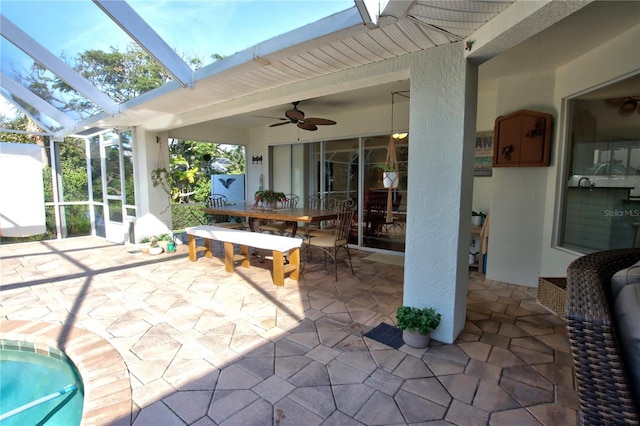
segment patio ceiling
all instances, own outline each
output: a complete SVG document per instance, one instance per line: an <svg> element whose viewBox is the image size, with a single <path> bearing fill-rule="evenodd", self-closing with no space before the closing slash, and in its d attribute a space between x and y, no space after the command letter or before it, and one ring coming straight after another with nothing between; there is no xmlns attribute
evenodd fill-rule
<svg viewBox="0 0 640 426"><path fill-rule="evenodd" d="M100 106L104 112L84 120L71 120L53 113L49 116L63 129L50 131L59 137L81 132L97 126L106 128L144 125L150 129L159 131L203 121L203 110L207 110L207 120L232 118L236 124L241 118L246 126L269 124L255 119L254 115L280 115L290 102L300 100L285 94L268 101L255 101L256 94L427 49L467 39L477 41L468 57L481 63L536 34L545 28L532 28L526 19L518 20L516 12L527 9L530 15L539 8L548 16L543 25L549 27L583 7L590 2L573 2L569 5L559 2L465 1L389 1L381 12L364 8L371 2L356 0L354 7L255 45L189 74L185 63L178 60L165 43L125 1L109 2L94 0L120 26L176 76L175 80L139 97L115 106L112 101L97 94L72 70L51 59L51 54L27 36L16 39L4 17L0 31L3 37L21 44L21 49L47 65L80 92ZM560 56L553 61L567 60L578 55L592 44L569 42L581 39L565 36L557 43ZM389 86L382 86L377 93L360 89L359 96L350 96L350 103L361 102L360 96L366 96L369 102L389 102ZM605 21L597 29L589 28L589 41L596 43L593 36L604 37L625 30L619 26L614 28ZM502 39L485 35L486 24L493 20L508 30ZM2 75L2 94L11 99L15 96L26 98L15 91L17 83ZM521 62L536 68L547 65L545 58L537 58L534 65L531 60ZM39 112L52 111L43 105L44 100L31 98L40 105ZM499 63L489 70L499 75ZM581 31L586 31L585 25L573 31ZM339 102L336 98L326 104ZM340 94L325 93L335 97Z"/></svg>
<svg viewBox="0 0 640 426"><path fill-rule="evenodd" d="M60 77L101 108L104 112L88 119L71 122L63 116L49 112L48 117L57 123L57 137L80 131L95 125L118 126L136 125L160 114L174 114L246 96L251 94L355 67L462 40L511 5L512 1L473 1L451 2L418 0L387 2L382 11L376 10L380 3L355 1L357 6L253 46L194 72L175 53L139 14L124 1L113 2L93 0L99 7L140 45L159 61L174 77L174 81L136 99L116 105L50 52L3 16L1 30L1 35ZM31 99L30 103L45 115L50 109L42 99L28 96L10 76L2 75L2 94L12 101L15 97ZM45 122L37 117L33 117L45 128Z"/></svg>

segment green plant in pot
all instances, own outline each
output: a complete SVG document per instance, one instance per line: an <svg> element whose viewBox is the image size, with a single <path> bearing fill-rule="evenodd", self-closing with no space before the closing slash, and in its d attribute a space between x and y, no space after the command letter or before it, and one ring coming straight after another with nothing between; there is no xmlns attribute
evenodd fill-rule
<svg viewBox="0 0 640 426"><path fill-rule="evenodd" d="M139 247L141 253L145 254L149 254L149 249L151 245L151 237L147 236L143 236L138 243L138 247Z"/></svg>
<svg viewBox="0 0 640 426"><path fill-rule="evenodd" d="M441 318L441 314L437 313L433 308L419 308L407 306L401 306L397 308L396 316L398 329L403 330L403 340L407 345L418 348L423 348L428 345L430 338L430 333L439 325Z"/></svg>
<svg viewBox="0 0 640 426"><path fill-rule="evenodd" d="M157 245L159 245L166 253L168 250L168 243L173 241L173 239L172 235L168 233L164 233L155 237L157 240Z"/></svg>
<svg viewBox="0 0 640 426"><path fill-rule="evenodd" d="M159 237L155 236L151 239L149 250L149 254L156 255L160 254L163 252L163 248L159 246L158 242L158 238Z"/></svg>
<svg viewBox="0 0 640 426"><path fill-rule="evenodd" d="M475 226L482 226L483 223L487 215L481 211L475 212L477 211L472 211L472 225Z"/></svg>

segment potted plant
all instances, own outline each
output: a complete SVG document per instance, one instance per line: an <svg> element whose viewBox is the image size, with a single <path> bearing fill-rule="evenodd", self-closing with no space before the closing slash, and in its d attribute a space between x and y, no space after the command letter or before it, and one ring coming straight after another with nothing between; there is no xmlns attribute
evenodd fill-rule
<svg viewBox="0 0 640 426"><path fill-rule="evenodd" d="M151 239L149 236L145 236L140 239L138 246L141 253L145 254L149 254L149 250L151 245Z"/></svg>
<svg viewBox="0 0 640 426"><path fill-rule="evenodd" d="M151 179L154 187L161 186L166 193L171 196L171 178L169 172L164 168L158 168L151 171Z"/></svg>
<svg viewBox="0 0 640 426"><path fill-rule="evenodd" d="M254 207L257 207L259 203L264 207L274 208L278 202L286 202L287 200L286 195L282 192L277 192L271 189L263 190L256 191L254 198Z"/></svg>
<svg viewBox="0 0 640 426"><path fill-rule="evenodd" d="M417 348L423 348L428 345L430 338L430 334L439 324L442 316L432 308L419 308L407 306L401 306L397 308L396 316L398 329L403 330L403 340L408 345Z"/></svg>
<svg viewBox="0 0 640 426"><path fill-rule="evenodd" d="M472 225L475 226L482 226L483 222L486 217L486 214L481 211L475 212L477 211L472 211Z"/></svg>
<svg viewBox="0 0 640 426"><path fill-rule="evenodd" d="M385 188L397 188L399 183L399 174L392 164L379 164L375 166L374 165L374 169L378 171L382 170L382 183Z"/></svg>
<svg viewBox="0 0 640 426"><path fill-rule="evenodd" d="M161 247L162 247L163 251L168 252L168 243L173 241L172 235L168 233L164 233L155 237L157 241L157 245Z"/></svg>
<svg viewBox="0 0 640 426"><path fill-rule="evenodd" d="M399 179L398 172L393 170L385 170L387 171L383 171L383 184L385 188L397 188L399 183Z"/></svg>
<svg viewBox="0 0 640 426"><path fill-rule="evenodd" d="M149 250L149 254L156 255L160 254L163 252L163 248L158 245L158 241L157 237L153 237L151 240Z"/></svg>

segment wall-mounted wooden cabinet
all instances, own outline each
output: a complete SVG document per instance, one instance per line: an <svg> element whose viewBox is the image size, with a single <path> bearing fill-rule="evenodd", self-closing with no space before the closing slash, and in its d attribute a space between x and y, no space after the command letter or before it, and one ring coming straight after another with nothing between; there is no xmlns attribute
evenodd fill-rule
<svg viewBox="0 0 640 426"><path fill-rule="evenodd" d="M493 167L538 167L549 166L550 160L551 133L553 122L552 115L535 111L521 110L505 116L498 117L495 122L494 135L494 162Z"/></svg>

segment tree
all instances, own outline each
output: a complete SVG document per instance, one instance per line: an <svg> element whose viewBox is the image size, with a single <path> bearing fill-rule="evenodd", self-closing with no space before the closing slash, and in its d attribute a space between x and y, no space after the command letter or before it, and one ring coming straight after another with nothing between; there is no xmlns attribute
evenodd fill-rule
<svg viewBox="0 0 640 426"><path fill-rule="evenodd" d="M80 74L117 103L123 103L163 85L172 79L171 75L145 51L135 44L129 44L123 53L112 47L110 51L88 50L77 55L72 66ZM217 144L184 140L175 140L169 145L170 157L166 180L169 185L167 192L171 194L172 201L177 203L204 202L210 193L211 158L228 158L233 164L229 172L243 173L245 168L243 150L239 147L229 150L221 150ZM100 112L99 107L78 93L64 81L51 73L42 65L34 61L28 71L18 78L32 91L62 111L85 119ZM72 138L67 138L60 146L63 192L64 201L83 201L88 199L88 190L93 191L94 200L102 200L102 186L99 161L91 163L93 188L89 188L85 164L84 150L80 149ZM21 114L11 122L1 116L3 127L40 131L32 120ZM46 138L12 133L0 134L7 141L15 140L26 143L37 143L44 147ZM129 204L133 204L133 173L128 169L125 176L126 199ZM46 196L48 201L52 201L51 169L44 170ZM197 71L204 63L199 57L184 59ZM211 58L215 60L223 59L222 55L212 54ZM43 158L43 164L51 164L47 158ZM48 156L48 150L43 149L43 155ZM29 109L36 117L39 112ZM63 160L62 156L76 157ZM23 103L23 108L31 108Z"/></svg>
<svg viewBox="0 0 640 426"><path fill-rule="evenodd" d="M168 191L174 203L181 203L202 202L206 201L211 191L210 175L217 172L211 168L211 161L218 158L227 158L232 164L226 172L230 174L245 173L245 167L244 151L242 147L235 146L230 149L221 149L220 145L213 143L174 139L169 142L170 164L170 170L166 170L166 182ZM163 169L156 169L159 174Z"/></svg>

